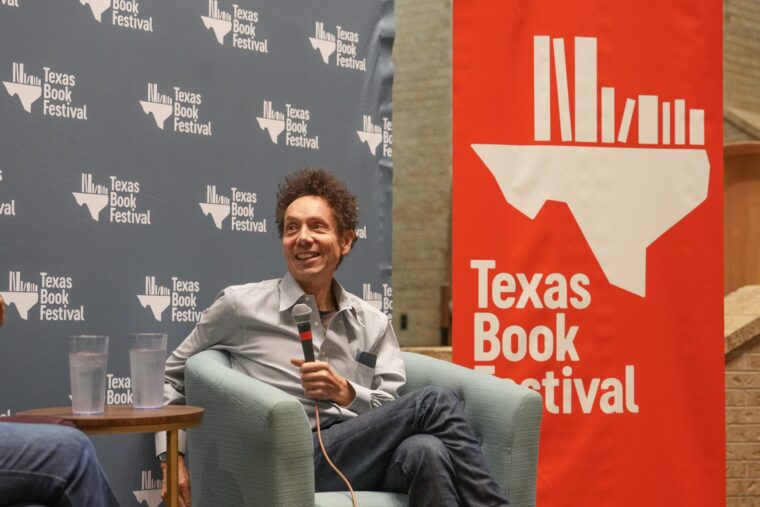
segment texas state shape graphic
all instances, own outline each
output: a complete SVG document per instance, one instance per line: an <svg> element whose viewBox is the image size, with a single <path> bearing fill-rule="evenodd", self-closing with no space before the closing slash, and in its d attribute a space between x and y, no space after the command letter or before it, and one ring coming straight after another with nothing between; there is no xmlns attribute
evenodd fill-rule
<svg viewBox="0 0 760 507"><path fill-rule="evenodd" d="M531 219L535 217L548 199L566 203L610 283L640 296L645 296L646 266L646 248L701 203L707 196L710 165L705 150L555 146L473 145L472 147L493 175L506 201Z"/></svg>

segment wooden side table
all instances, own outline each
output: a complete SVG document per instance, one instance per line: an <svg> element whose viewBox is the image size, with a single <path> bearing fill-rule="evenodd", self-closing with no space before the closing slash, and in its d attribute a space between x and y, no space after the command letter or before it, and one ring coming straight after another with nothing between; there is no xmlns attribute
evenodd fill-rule
<svg viewBox="0 0 760 507"><path fill-rule="evenodd" d="M73 415L71 407L58 407L37 409L20 412L16 415L39 415L59 418L69 421L86 434L117 434L138 433L167 431L167 497L170 507L179 507L178 476L178 430L200 425L205 410L196 406L178 405L169 405L156 409L136 409L131 406L114 406L106 406L104 414L98 415Z"/></svg>

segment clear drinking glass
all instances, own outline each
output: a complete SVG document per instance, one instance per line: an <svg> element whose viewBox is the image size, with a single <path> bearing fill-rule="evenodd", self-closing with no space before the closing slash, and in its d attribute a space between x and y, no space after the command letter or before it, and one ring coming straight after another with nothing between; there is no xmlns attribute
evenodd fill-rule
<svg viewBox="0 0 760 507"><path fill-rule="evenodd" d="M130 356L131 386L133 397L133 407L142 409L155 408L163 406L164 369L166 357L167 335L163 333L142 333L130 335Z"/></svg>
<svg viewBox="0 0 760 507"><path fill-rule="evenodd" d="M104 412L106 388L106 373L108 353L108 345L109 337L101 335L79 335L70 337L69 357L72 409L73 413L78 415L99 414Z"/></svg>

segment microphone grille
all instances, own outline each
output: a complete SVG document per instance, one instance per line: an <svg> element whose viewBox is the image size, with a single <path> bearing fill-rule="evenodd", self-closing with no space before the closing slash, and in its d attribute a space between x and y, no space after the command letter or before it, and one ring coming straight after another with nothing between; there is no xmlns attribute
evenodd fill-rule
<svg viewBox="0 0 760 507"><path fill-rule="evenodd" d="M301 303L294 305L291 315L296 323L305 323L310 321L312 311L308 305Z"/></svg>

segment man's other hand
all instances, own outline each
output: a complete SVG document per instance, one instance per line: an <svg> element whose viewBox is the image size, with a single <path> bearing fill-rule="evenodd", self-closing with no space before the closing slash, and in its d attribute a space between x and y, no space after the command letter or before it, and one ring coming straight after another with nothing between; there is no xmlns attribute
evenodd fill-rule
<svg viewBox="0 0 760 507"><path fill-rule="evenodd" d="M302 359L292 358L291 363L296 366L299 367L305 396L319 400L327 400L332 401L342 406L348 406L354 399L356 395L354 388L347 380L333 370L328 363L320 361L306 362Z"/></svg>
<svg viewBox="0 0 760 507"><path fill-rule="evenodd" d="M186 465L184 460L184 456L180 455L178 459L178 478L179 500L179 507L191 507L191 494L189 476ZM161 462L161 466L163 478L162 485L161 496L164 501L164 505L168 505L167 497L167 486L168 482L167 471L167 462Z"/></svg>
<svg viewBox="0 0 760 507"><path fill-rule="evenodd" d="M4 302L2 296L0 296L0 327L4 322Z"/></svg>

